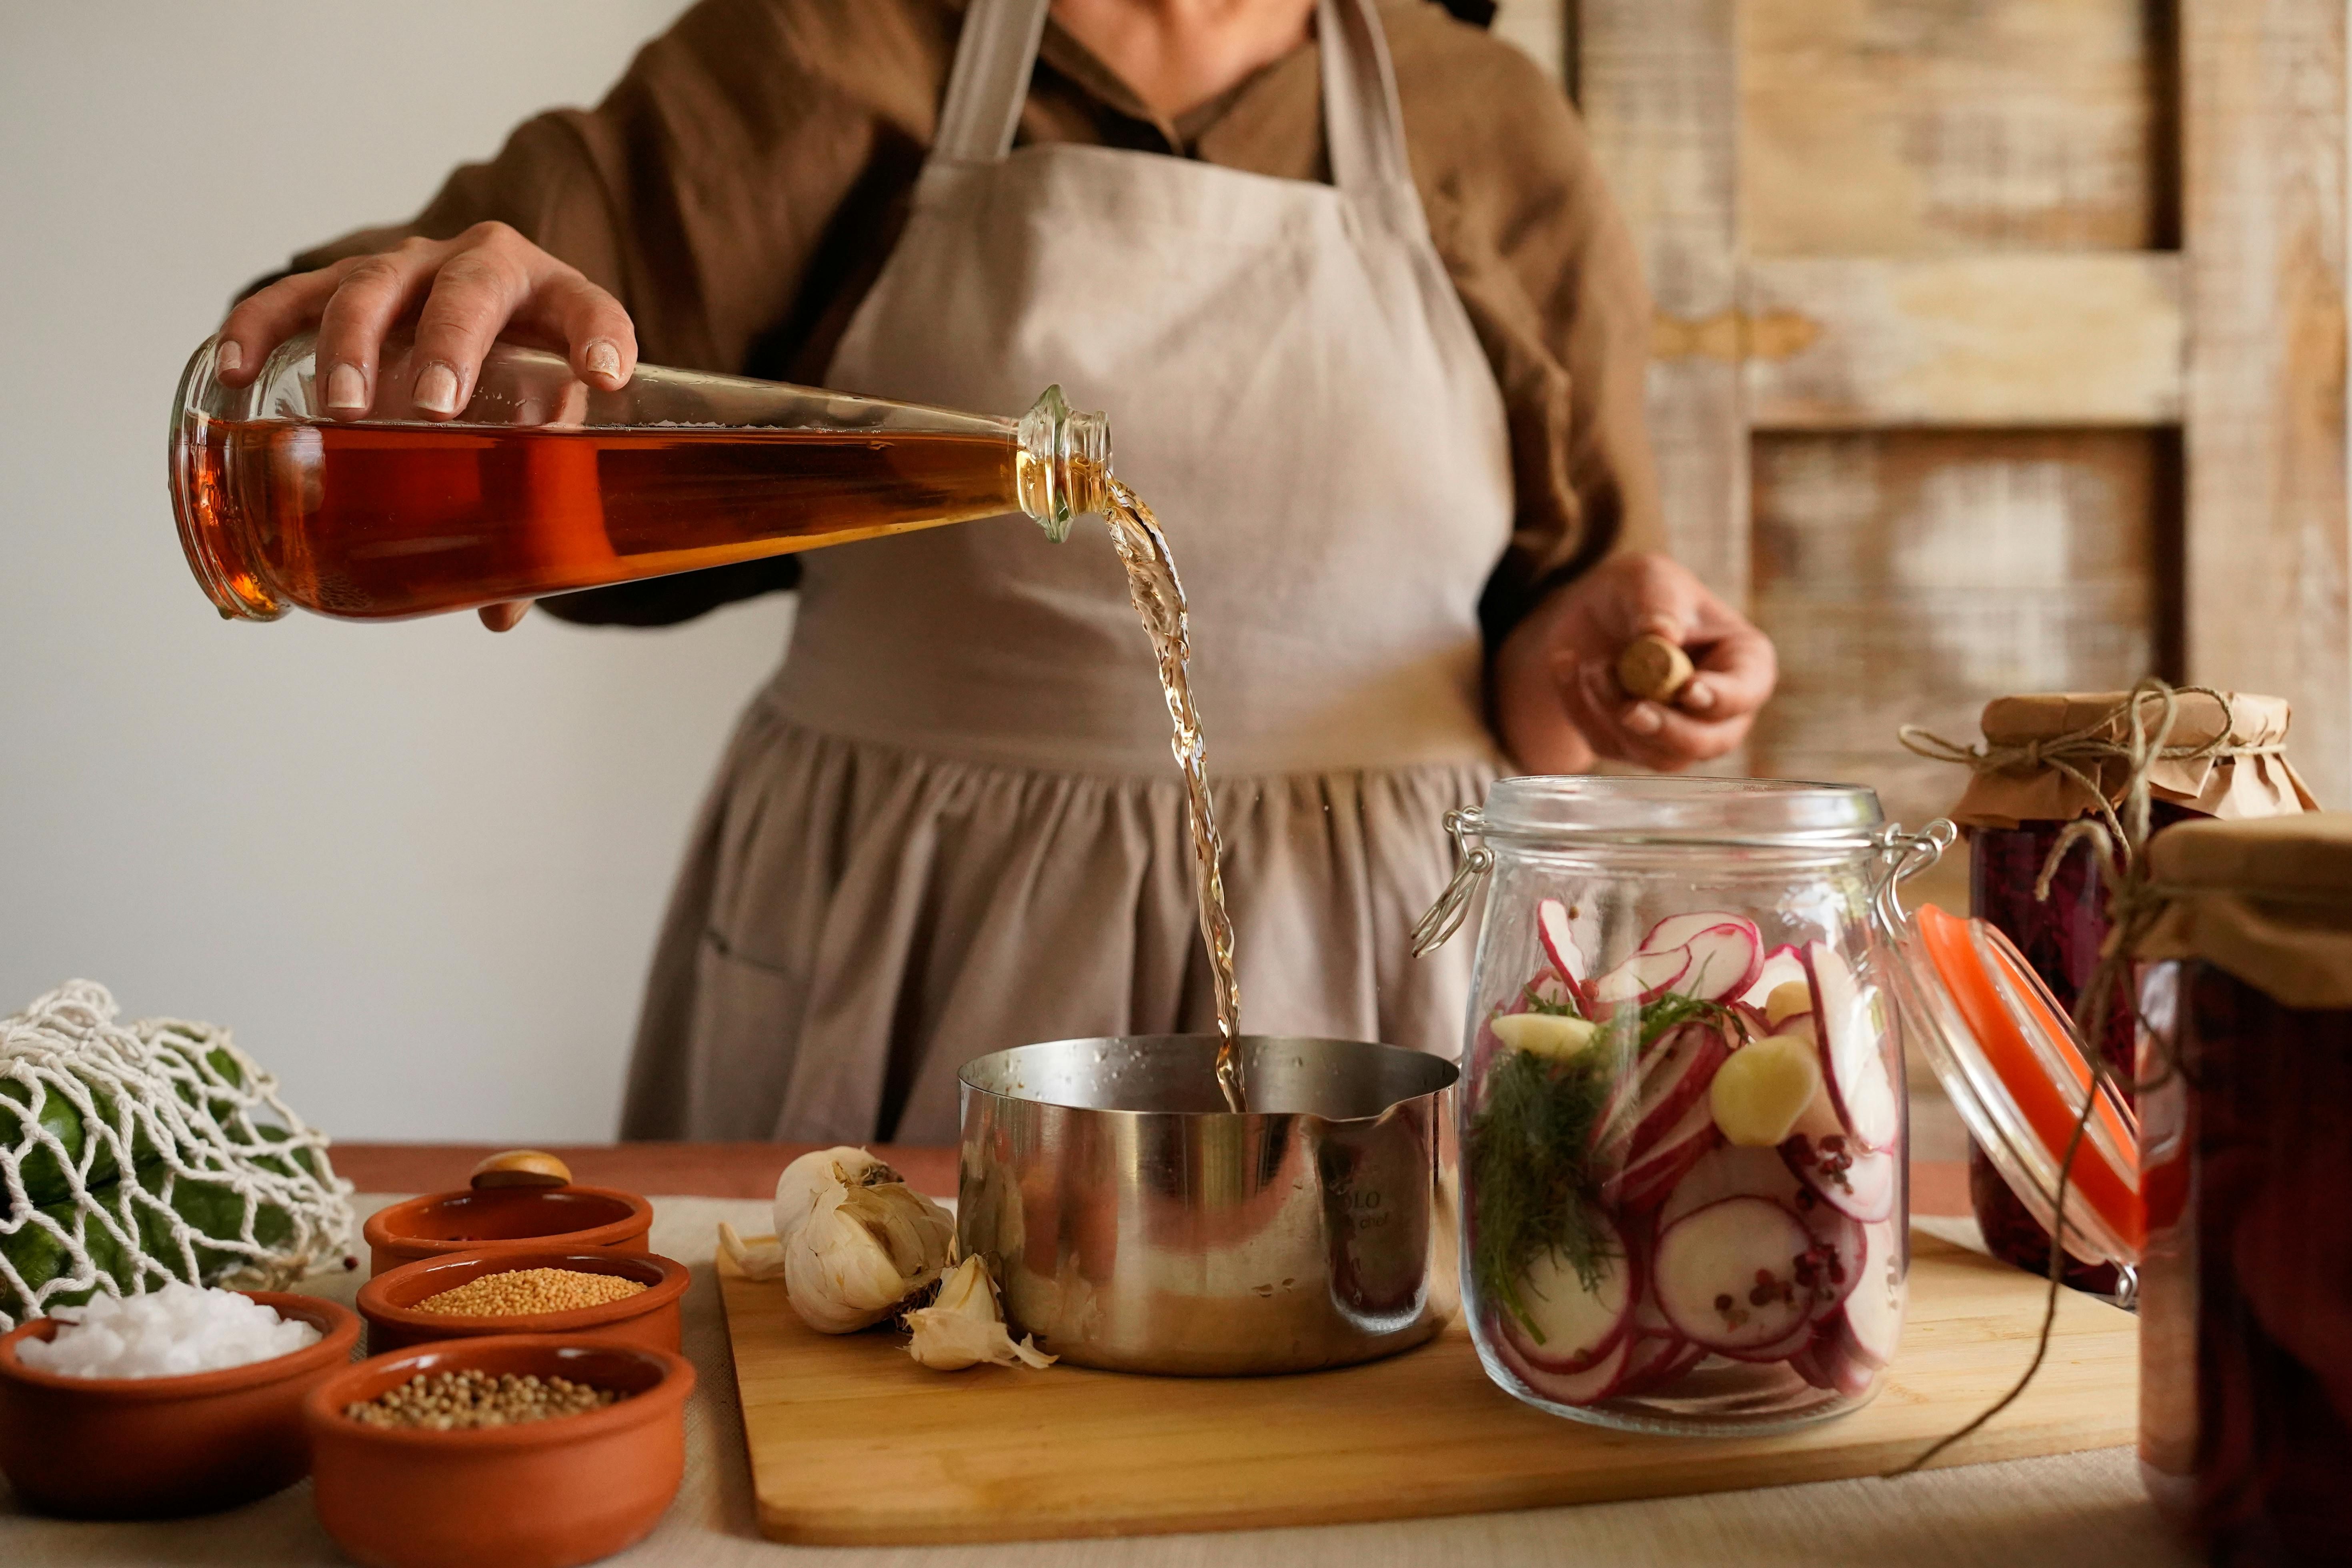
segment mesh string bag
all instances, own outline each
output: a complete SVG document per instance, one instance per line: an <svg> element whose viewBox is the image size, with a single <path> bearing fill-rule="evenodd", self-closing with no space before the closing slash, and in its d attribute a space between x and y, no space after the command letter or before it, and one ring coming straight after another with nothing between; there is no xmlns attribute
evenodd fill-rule
<svg viewBox="0 0 2352 1568"><path fill-rule="evenodd" d="M344 1252L351 1228L350 1184L333 1174L325 1135L307 1126L278 1096L276 1080L214 1026L165 1018L120 1025L115 1000L102 985L76 979L0 1022L0 1329L105 1293L138 1295L173 1280L258 1289L283 1287Z"/></svg>

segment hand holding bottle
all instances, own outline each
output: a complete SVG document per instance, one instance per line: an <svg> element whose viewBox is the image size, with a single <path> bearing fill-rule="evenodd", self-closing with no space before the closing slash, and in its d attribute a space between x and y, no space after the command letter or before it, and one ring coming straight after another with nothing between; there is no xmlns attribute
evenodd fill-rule
<svg viewBox="0 0 2352 1568"><path fill-rule="evenodd" d="M333 420L354 420L390 407L401 416L437 421L454 417L469 402L486 354L499 337L563 353L580 380L609 392L627 384L638 353L629 315L612 295L505 224L486 221L446 241L410 237L387 249L278 279L237 303L219 329L219 376L229 386L246 385L280 342L314 326L319 334L316 362L326 413ZM386 331L413 316L416 341L398 387L378 384ZM510 629L530 607L526 601L482 606L479 616L493 632Z"/></svg>
<svg viewBox="0 0 2352 1568"><path fill-rule="evenodd" d="M1496 660L1495 710L1502 739L1519 766L1530 772L1585 772L1600 755L1670 772L1727 753L1744 742L1755 716L1777 683L1777 660L1769 638L1710 592L1685 568L1663 554L1635 553L1613 557L1548 596L1508 637ZM1669 703L1629 696L1618 680L1617 661L1627 646L1653 635L1686 650L1696 671Z"/></svg>

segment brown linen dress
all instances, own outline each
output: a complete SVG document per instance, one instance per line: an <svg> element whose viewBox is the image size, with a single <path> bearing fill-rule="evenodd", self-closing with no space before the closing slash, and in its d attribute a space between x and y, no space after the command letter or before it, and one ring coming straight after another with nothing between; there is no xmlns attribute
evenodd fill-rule
<svg viewBox="0 0 2352 1568"><path fill-rule="evenodd" d="M1212 163L1212 138L1257 120L1261 152L1321 148L1286 117L1322 117L1319 49L1280 62L1220 106L1192 162L1079 142L1069 110L1098 69L1053 28L1020 118L1024 151L978 176L951 158L864 232L892 238L887 266L750 342L715 299L741 287L747 228L806 225L807 212L725 212L689 180L668 209L614 141L719 152L718 122L822 153L795 102L750 104L737 59L711 51L715 12L782 30L794 85L839 68L869 10L706 5L649 50L598 114L535 121L489 169L462 172L415 228L434 234L500 212L623 291L654 358L710 363L727 322L756 370L783 334L825 349L835 385L1012 412L1055 376L1111 416L1121 470L1160 505L1193 591L1201 684L1240 938L1245 1027L1380 1037L1450 1051L1460 1033L1461 976L1407 957L1403 931L1447 872L1440 816L1482 791L1494 760L1479 722L1477 610L1498 633L1547 582L1654 528L1638 416L1641 297L1564 109L1523 61L1423 6L1387 7L1409 82L1402 136L1372 31L1334 79L1365 81L1354 132L1333 101L1329 187ZM1025 1038L1206 1026L1212 1015L1186 870L1182 808L1142 644L1098 534L1051 551L1025 523L995 521L810 556L794 656L743 721L691 847L649 988L625 1128L634 1136L950 1139L957 1063ZM1179 244L1145 246L1147 298L1085 295L1077 256L1174 223ZM1482 165L1440 64L1499 122L1543 129L1514 179ZM744 579L569 606L581 618L659 619L767 584ZM690 233L701 320L646 279ZM1411 132L1417 102L1463 137L1431 170ZM634 210L608 234L580 214L583 179ZM797 251L803 300L819 297L832 237ZM562 194L533 212L509 195L530 168ZM1349 269L1374 282L1354 307L1317 314ZM858 230L874 192L844 190L834 229ZM1251 294L1324 271L1268 314ZM1098 105L1107 144L1149 130ZM869 148L869 184L904 181L887 155ZM1567 368L1589 361L1594 391L1571 402ZM691 173L749 184L740 142L733 163ZM958 269L957 245L982 245L995 265ZM1222 222L1231 229L1187 259L1181 241ZM725 93L691 94L683 52ZM1200 279L1214 287L1174 308L1152 304ZM1154 346L1184 374L1153 386ZM1365 661L1388 637L1413 657ZM908 23L923 6L876 0Z"/></svg>

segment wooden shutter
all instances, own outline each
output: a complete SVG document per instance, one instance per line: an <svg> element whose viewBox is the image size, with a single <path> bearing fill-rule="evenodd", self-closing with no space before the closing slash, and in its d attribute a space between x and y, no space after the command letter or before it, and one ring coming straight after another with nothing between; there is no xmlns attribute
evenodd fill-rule
<svg viewBox="0 0 2352 1568"><path fill-rule="evenodd" d="M2345 5L2336 0L1505 0L1504 30L1561 65L1644 252L1658 310L1651 406L1675 551L1774 634L1784 685L1746 760L1754 773L1871 782L1897 817L1916 823L1948 806L1960 781L1895 746L1899 722L1969 738L1983 700L2008 690L2122 688L2143 673L2290 696L2297 712L2292 750L2326 805L2352 804L2352 624L2347 615Z"/></svg>

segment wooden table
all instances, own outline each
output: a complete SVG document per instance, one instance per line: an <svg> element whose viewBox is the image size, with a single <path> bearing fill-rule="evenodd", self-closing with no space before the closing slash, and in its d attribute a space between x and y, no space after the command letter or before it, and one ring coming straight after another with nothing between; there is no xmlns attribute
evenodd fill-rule
<svg viewBox="0 0 2352 1568"><path fill-rule="evenodd" d="M750 1229L761 1225L776 1172L799 1148L764 1144L656 1144L560 1148L580 1179L658 1194L654 1239L659 1251L691 1261L698 1281L686 1299L686 1346L703 1380L688 1418L688 1473L677 1501L653 1537L614 1561L614 1568L1404 1568L1432 1562L1475 1562L1483 1568L1819 1568L1845 1563L1924 1568L2071 1568L2105 1559L2146 1568L2195 1568L2195 1558L2168 1535L2147 1503L2127 1447L1934 1471L1905 1479L1831 1481L1706 1495L1429 1519L1225 1533L921 1548L793 1548L759 1539L725 1327L710 1264L711 1232L720 1218ZM10 1568L147 1568L164 1561L198 1568L262 1562L328 1568L344 1561L315 1523L306 1485L224 1516L160 1524L81 1524L27 1517L0 1485L0 1563ZM408 1193L457 1186L488 1145L337 1144L336 1166L365 1194ZM1950 1139L1936 1142L1915 1111L1915 1197L1920 1213L1958 1213L1965 1208L1964 1173ZM877 1148L922 1188L943 1194L953 1189L950 1150ZM357 1276L331 1276L307 1287L348 1301Z"/></svg>
<svg viewBox="0 0 2352 1568"><path fill-rule="evenodd" d="M814 1144L641 1142L618 1144L558 1146L548 1150L566 1161L578 1182L645 1193L736 1198L770 1198L781 1166ZM337 1143L331 1151L335 1168L362 1192L425 1193L463 1185L472 1164L502 1146L480 1144ZM1955 1215L1969 1213L1965 1161L1916 1159L1913 1163L1912 1209L1918 1215ZM944 1147L875 1145L873 1152L895 1165L918 1190L944 1197L955 1193L955 1150Z"/></svg>

